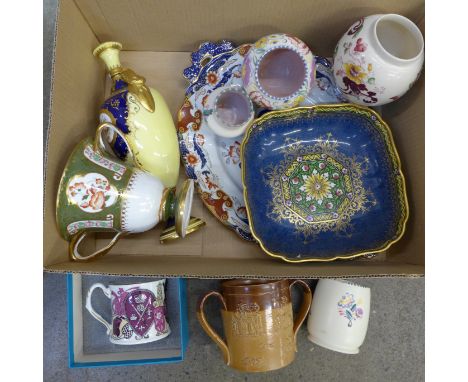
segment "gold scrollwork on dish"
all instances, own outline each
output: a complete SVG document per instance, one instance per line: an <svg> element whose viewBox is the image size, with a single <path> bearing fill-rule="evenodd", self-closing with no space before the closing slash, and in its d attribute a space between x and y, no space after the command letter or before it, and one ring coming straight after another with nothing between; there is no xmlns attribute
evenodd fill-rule
<svg viewBox="0 0 468 382"><path fill-rule="evenodd" d="M401 162L390 128L378 113L369 108L364 106L345 104L325 104L318 105L279 110L267 113L253 121L247 130L241 145L241 158L244 158L245 149L253 132L256 131L262 131L266 123L280 115L285 116L291 119L298 118L306 113L326 113L338 111L343 111L353 113L369 118L373 121L374 127L384 140L387 154L388 153L395 177L394 179L400 210L400 216L397 223L397 227L395 236L388 240L383 245L368 250L345 255L326 258L319 258L293 259L278 253L271 252L265 245L257 234L252 219L252 215L248 201L248 192L245 179L246 175L245 171L246 167L242 165L242 182L244 190L244 198L246 202L246 209L250 224L252 235L258 242L265 253L272 257L280 258L284 261L291 263L314 262L329 262L337 260L348 260L367 255L372 254L380 253L386 250L393 244L399 241L405 232L407 223L409 216L409 205L406 190L405 178L401 168Z"/></svg>

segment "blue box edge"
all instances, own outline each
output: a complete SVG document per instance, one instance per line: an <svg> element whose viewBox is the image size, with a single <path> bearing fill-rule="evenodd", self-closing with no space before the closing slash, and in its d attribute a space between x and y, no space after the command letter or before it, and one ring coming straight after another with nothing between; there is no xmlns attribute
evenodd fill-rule
<svg viewBox="0 0 468 382"><path fill-rule="evenodd" d="M175 363L183 361L185 356L189 340L188 321L186 284L186 280L182 278L177 278L178 282L179 304L179 309L181 320L180 330L181 340L181 355L177 357L138 360L118 361L92 362L74 362L74 347L73 324L73 308L72 304L73 298L73 273L67 273L67 305L68 327L68 364L69 368L89 368L102 367L125 366L137 365L156 364L162 364Z"/></svg>

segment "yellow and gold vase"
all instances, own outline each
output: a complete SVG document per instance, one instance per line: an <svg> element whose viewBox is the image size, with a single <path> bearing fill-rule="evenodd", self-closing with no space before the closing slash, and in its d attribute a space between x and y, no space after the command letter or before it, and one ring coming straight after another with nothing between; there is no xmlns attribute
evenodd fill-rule
<svg viewBox="0 0 468 382"><path fill-rule="evenodd" d="M111 94L102 105L100 111L100 122L109 122L113 124L124 134L130 149L121 137L114 133L110 134L107 138L115 154L121 159L127 161L129 150L134 154L136 162L140 168L147 171L161 180L166 187L172 187L176 185L179 173L180 154L175 126L167 104L161 94L154 89L147 86L144 79L132 70L121 66L119 56L122 45L117 42L106 42L96 47L93 54L103 60L113 81Z"/></svg>

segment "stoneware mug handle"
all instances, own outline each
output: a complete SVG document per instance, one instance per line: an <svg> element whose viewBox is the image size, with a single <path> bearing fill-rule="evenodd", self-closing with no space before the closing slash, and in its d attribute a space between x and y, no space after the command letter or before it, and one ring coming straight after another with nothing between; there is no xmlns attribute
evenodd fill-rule
<svg viewBox="0 0 468 382"><path fill-rule="evenodd" d="M140 168L140 166L137 161L125 136L116 126L109 122L103 122L97 127L95 137L93 150L96 152L109 152L105 148L106 146L104 142L103 136L103 131L111 130L115 133L123 140L127 147L128 152L135 167Z"/></svg>
<svg viewBox="0 0 468 382"><path fill-rule="evenodd" d="M208 335L219 347L223 353L224 361L227 365L230 365L230 357L229 350L227 345L220 336L216 333L208 322L205 316L204 311L204 306L206 301L209 297L214 296L218 297L222 304L225 310L227 311L227 307L225 301L223 297L220 293L215 291L211 291L204 296L201 300L198 307L197 312L197 317L202 327Z"/></svg>
<svg viewBox="0 0 468 382"><path fill-rule="evenodd" d="M69 254L73 261L88 261L96 257L104 255L108 253L117 242L120 238L126 234L125 232L118 231L109 243L104 247L96 251L89 255L84 256L79 253L78 248L81 242L89 233L94 232L102 232L100 231L87 230L85 231L81 231L72 236L69 245Z"/></svg>
<svg viewBox="0 0 468 382"><path fill-rule="evenodd" d="M301 280L295 280L290 283L289 290L290 288L290 293L292 288L295 284L300 284L303 289L303 300L298 315L295 320L293 325L294 339L295 347L296 345L296 337L299 330L305 319L306 318L310 308L312 300L312 294L310 288L307 283ZM296 350L297 352L297 347Z"/></svg>
<svg viewBox="0 0 468 382"><path fill-rule="evenodd" d="M106 287L102 284L101 283L97 283L92 285L88 292L86 300L86 304L85 306L86 308L93 317L105 326L107 331L107 335L110 335L112 331L112 325L108 322L100 315L94 310L91 303L91 299L93 291L97 288L99 288L102 290L106 297L111 298L111 293L110 289Z"/></svg>

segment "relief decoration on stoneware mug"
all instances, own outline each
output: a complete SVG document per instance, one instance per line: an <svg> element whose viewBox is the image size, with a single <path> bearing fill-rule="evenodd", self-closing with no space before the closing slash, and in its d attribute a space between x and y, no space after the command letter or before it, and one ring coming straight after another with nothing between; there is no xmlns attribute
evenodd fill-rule
<svg viewBox="0 0 468 382"><path fill-rule="evenodd" d="M221 349L226 364L236 369L251 372L260 372L278 369L291 363L295 359L297 333L303 322L310 307L312 297L310 289L306 283L300 280L291 281L285 280L231 280L222 283L222 293L213 291L206 294L200 301L197 313L198 319L202 327ZM223 305L221 312L225 337L225 341L215 332L206 319L204 312L205 301L211 296L219 297ZM291 301L291 287L296 284L300 284L305 292L301 307L295 320L293 318L293 311Z"/></svg>

